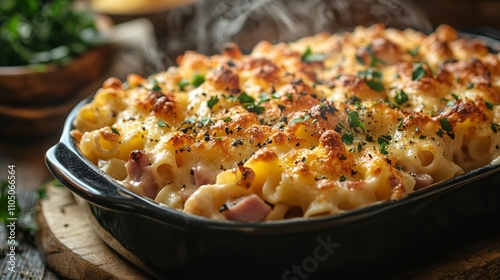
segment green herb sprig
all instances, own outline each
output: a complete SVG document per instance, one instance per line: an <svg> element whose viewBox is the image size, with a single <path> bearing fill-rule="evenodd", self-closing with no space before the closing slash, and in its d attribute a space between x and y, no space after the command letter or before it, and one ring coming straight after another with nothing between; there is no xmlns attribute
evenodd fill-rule
<svg viewBox="0 0 500 280"><path fill-rule="evenodd" d="M395 96L395 101L398 105L402 105L406 103L409 99L407 94L401 89L402 90L397 91L396 95Z"/></svg>
<svg viewBox="0 0 500 280"><path fill-rule="evenodd" d="M374 90L380 92L384 90L384 86L381 81L382 75L382 73L378 71L374 71L373 68L368 68L367 70L363 71L359 71L357 74L358 77L362 77L368 86Z"/></svg>
<svg viewBox="0 0 500 280"><path fill-rule="evenodd" d="M423 64L419 63L415 63L413 66L412 73L412 81L417 81L421 79L426 74L426 70L423 68Z"/></svg>
<svg viewBox="0 0 500 280"><path fill-rule="evenodd" d="M67 64L75 57L82 55L94 46L102 43L103 39L96 27L93 13L88 10L79 10L75 9L73 0L42 1L36 0L21 0L13 1L1 1L0 8L0 66L42 65L47 63L62 64Z"/></svg>
<svg viewBox="0 0 500 280"><path fill-rule="evenodd" d="M376 67L379 65L383 65L387 64L382 60L376 57L375 52L373 49L373 47L370 43L367 47L366 45L366 50L370 58L368 67ZM365 65L365 62L363 57L358 54L356 54L355 58L358 63L362 65Z"/></svg>
<svg viewBox="0 0 500 280"><path fill-rule="evenodd" d="M440 118L439 121L441 125L442 130L445 131L450 138L453 139L455 138L455 136L453 132L453 128L450 122L447 118ZM440 133L441 135L439 136L442 136L442 133Z"/></svg>
<svg viewBox="0 0 500 280"><path fill-rule="evenodd" d="M308 47L304 52L301 57L301 61L308 63L319 62L321 62L325 60L327 56L325 54L313 53L312 52L310 48Z"/></svg>
<svg viewBox="0 0 500 280"><path fill-rule="evenodd" d="M259 106L261 102L256 102L255 98L254 98L246 93L247 92L243 92L236 97L231 98L235 101L239 101L243 107L249 111L249 112L253 112L259 114L263 113L265 109L263 106Z"/></svg>
<svg viewBox="0 0 500 280"><path fill-rule="evenodd" d="M377 141L380 146L380 152L385 155L388 154L387 148L388 147L386 146L390 144L390 140L393 138L391 137L387 135L388 136L384 136L378 137Z"/></svg>

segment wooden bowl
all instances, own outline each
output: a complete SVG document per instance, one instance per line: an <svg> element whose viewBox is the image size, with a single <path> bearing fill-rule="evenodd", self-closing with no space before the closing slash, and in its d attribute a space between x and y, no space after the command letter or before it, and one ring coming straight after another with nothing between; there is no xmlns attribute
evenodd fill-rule
<svg viewBox="0 0 500 280"><path fill-rule="evenodd" d="M46 71L41 72L34 70L31 66L0 67L0 124L0 135L18 138L37 136L60 131L65 117L74 105L90 93L84 91L85 87L91 84L101 77L111 63L115 47L111 45L104 45L92 49L82 56L75 59L69 64L64 66L46 65Z"/></svg>
<svg viewBox="0 0 500 280"><path fill-rule="evenodd" d="M50 65L43 65L45 71L38 71L31 66L0 67L0 104L6 105L7 104L15 106L33 104L51 104L55 102L71 98L74 91L98 77L106 68L111 57L110 52L112 47L108 45L93 48L82 56L75 59L69 64L64 66Z"/></svg>

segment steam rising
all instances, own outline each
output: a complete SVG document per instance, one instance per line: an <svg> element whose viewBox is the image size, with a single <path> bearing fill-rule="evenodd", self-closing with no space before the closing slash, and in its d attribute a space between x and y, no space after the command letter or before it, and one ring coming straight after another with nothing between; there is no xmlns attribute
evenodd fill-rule
<svg viewBox="0 0 500 280"><path fill-rule="evenodd" d="M415 7L410 1L402 0L286 0L199 0L196 4L180 8L167 14L165 23L168 29L168 33L163 42L162 48L170 57L174 57L188 49L193 49L206 54L219 53L222 45L230 41L237 43L247 53L258 41L267 40L272 42L289 41L323 31L334 32L351 29L357 25L368 25L380 22L389 27L405 28L410 27L426 32L432 31L432 26L422 12Z"/></svg>

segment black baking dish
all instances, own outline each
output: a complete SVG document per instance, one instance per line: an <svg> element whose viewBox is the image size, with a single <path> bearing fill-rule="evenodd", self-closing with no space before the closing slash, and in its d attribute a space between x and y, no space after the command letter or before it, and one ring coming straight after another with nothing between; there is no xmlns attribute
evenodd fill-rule
<svg viewBox="0 0 500 280"><path fill-rule="evenodd" d="M500 165L489 165L411 194L403 200L384 202L330 217L251 223L217 221L191 215L167 208L127 190L101 171L79 153L70 135L74 118L79 108L91 100L84 100L68 116L60 142L50 149L46 155L47 165L55 177L82 200L89 220L98 235L109 245L128 260L145 270L145 277L172 279L295 279L384 278L421 262L435 257L467 240L476 238L491 230L499 230L498 218L500 214ZM498 43L490 38L481 36L491 46Z"/></svg>

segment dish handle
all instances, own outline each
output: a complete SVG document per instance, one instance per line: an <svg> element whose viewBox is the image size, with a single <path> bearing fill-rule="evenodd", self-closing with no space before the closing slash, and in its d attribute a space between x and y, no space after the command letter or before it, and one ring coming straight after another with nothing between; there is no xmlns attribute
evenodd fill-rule
<svg viewBox="0 0 500 280"><path fill-rule="evenodd" d="M147 205L154 202L138 197L112 180L107 178L107 175L96 167L86 162L76 154L74 150L70 148L64 143L60 142L48 150L45 156L46 164L55 178L74 193L88 201L102 207L118 211L149 215Z"/></svg>

